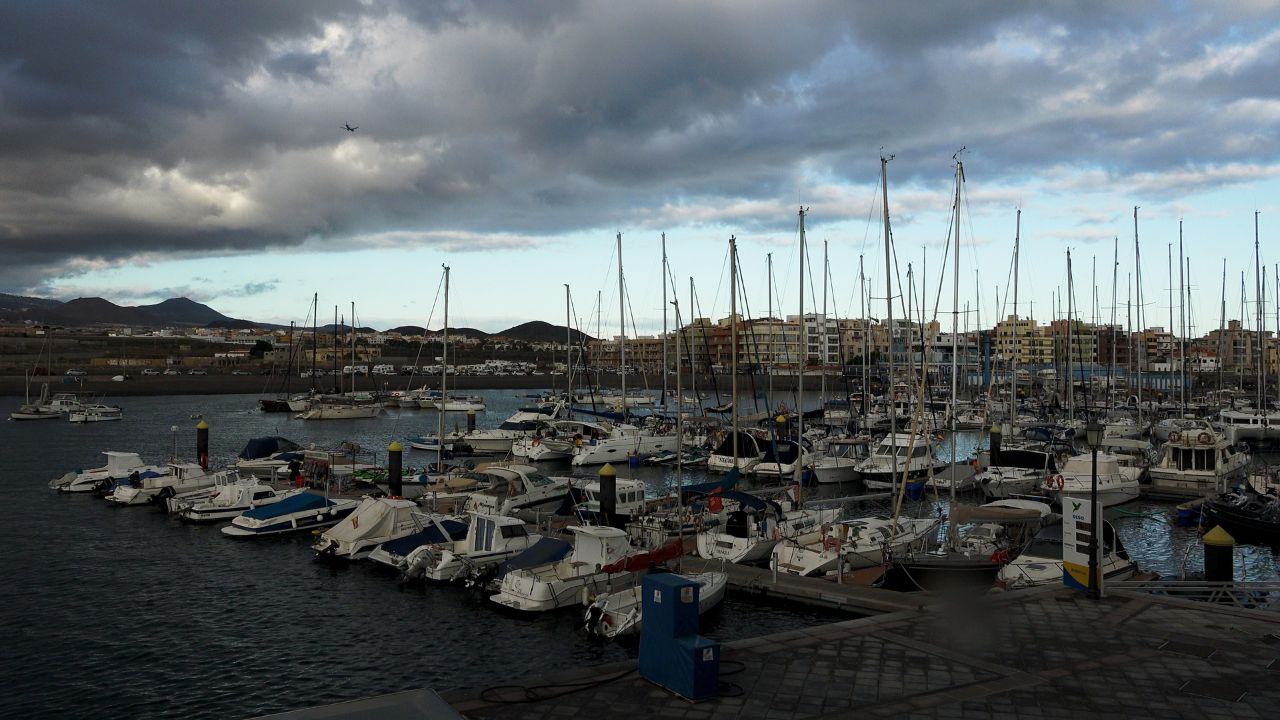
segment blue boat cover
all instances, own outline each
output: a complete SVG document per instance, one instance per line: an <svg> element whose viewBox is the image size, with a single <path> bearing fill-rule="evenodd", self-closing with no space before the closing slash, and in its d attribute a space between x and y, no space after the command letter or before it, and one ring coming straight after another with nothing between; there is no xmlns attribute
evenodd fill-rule
<svg viewBox="0 0 1280 720"><path fill-rule="evenodd" d="M731 490L735 487L741 476L740 471L736 468L732 468L722 479L703 483L685 485L683 489L684 496L693 495L709 494Z"/></svg>
<svg viewBox="0 0 1280 720"><path fill-rule="evenodd" d="M560 560L571 553L573 547L569 542L553 538L543 537L531 547L501 565L498 572L499 579L511 570L533 567Z"/></svg>
<svg viewBox="0 0 1280 720"><path fill-rule="evenodd" d="M279 436L270 436L250 439L238 456L243 459L256 459L268 457L273 454L284 451L291 451L299 448L298 444Z"/></svg>
<svg viewBox="0 0 1280 720"><path fill-rule="evenodd" d="M445 520L440 523L450 535L446 538L436 525L432 524L420 531L404 537L382 543L381 547L385 550L401 557L407 556L411 551L421 546L458 540L465 538L468 528L468 523L455 520Z"/></svg>
<svg viewBox="0 0 1280 720"><path fill-rule="evenodd" d="M304 492L284 498L278 502L248 510L243 513L244 517L260 520L265 520L293 513L312 510L319 511L327 508L333 504L324 497L315 493Z"/></svg>

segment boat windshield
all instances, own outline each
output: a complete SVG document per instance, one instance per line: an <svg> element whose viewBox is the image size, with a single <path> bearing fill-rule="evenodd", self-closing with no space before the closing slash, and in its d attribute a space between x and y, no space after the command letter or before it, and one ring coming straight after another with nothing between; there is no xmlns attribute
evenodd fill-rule
<svg viewBox="0 0 1280 720"><path fill-rule="evenodd" d="M1045 470L1049 465L1049 455L1045 452L1022 450L1001 450L996 463L992 464L1002 467L1007 467L1036 470Z"/></svg>

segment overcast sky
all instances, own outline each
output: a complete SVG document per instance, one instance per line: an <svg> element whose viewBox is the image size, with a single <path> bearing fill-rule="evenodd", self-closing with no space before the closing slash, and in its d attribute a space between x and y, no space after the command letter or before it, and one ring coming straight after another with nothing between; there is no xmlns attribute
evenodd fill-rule
<svg viewBox="0 0 1280 720"><path fill-rule="evenodd" d="M689 277L695 278L702 315L723 315L728 308L727 238L737 234L750 312L763 315L767 302L766 253L772 253L784 312L799 307L797 208L809 206L810 261L819 278L804 303L821 307L822 240L830 243L833 313L860 314L858 256L864 254L874 316L881 317L885 294L878 158L889 153L889 198L900 277L924 275L931 315L948 239L955 152L964 146L960 306L981 307L982 324L1012 310L1006 300L1017 208L1023 209L1019 311L1047 321L1072 249L1076 301L1086 319L1092 315L1095 256L1101 314L1111 315L1113 237L1120 240L1118 318L1125 320L1127 279L1135 270L1133 207L1138 204L1147 325L1168 325L1167 251L1183 218L1197 332L1218 325L1222 264L1226 258L1228 315L1239 315L1242 270L1253 302L1253 218L1259 209L1264 263L1279 261L1280 10L1275 2L686 2L601 3L524 0L420 2L79 2L13 0L0 6L0 218L0 291L51 297L101 296L127 305L186 295L233 316L269 321L302 320L316 291L323 319L354 301L361 323L440 325L438 289L442 262L453 266L450 323L495 331L524 320L564 321L564 283L572 286L575 316L594 334L598 291L606 335L619 326L614 234L622 232L630 315L643 333L662 327L659 237L664 231L683 316L689 314ZM950 274L938 316L950 324Z"/></svg>

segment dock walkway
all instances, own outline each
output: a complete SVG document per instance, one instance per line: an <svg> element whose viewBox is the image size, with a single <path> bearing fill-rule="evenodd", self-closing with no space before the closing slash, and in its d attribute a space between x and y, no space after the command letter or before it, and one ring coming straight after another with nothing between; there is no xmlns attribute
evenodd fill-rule
<svg viewBox="0 0 1280 720"><path fill-rule="evenodd" d="M520 680L516 686L451 691L443 697L468 718L683 718L689 720L822 718L827 717L1000 718L1271 718L1280 702L1280 613L1230 608L1121 590L1097 602L1065 588L1045 588L891 613L729 643L723 649L721 697L693 705L638 677L633 661Z"/></svg>
<svg viewBox="0 0 1280 720"><path fill-rule="evenodd" d="M845 583L837 583L830 579L800 576L779 572L775 580L771 568L726 563L689 556L680 559L680 572L693 574L720 570L728 574L728 585L730 590L788 602L856 613L862 615L921 609L935 601L936 597L929 593L903 593L869 586L869 579L860 578L856 572L847 574ZM872 570L876 578L883 572L879 567Z"/></svg>

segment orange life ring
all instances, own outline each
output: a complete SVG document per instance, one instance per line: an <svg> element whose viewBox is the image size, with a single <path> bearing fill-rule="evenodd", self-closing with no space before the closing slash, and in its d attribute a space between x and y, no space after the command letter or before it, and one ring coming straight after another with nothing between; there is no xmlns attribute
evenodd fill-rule
<svg viewBox="0 0 1280 720"><path fill-rule="evenodd" d="M1058 490L1064 489L1065 483L1065 479L1063 475L1057 474L1054 478L1054 482Z"/></svg>
<svg viewBox="0 0 1280 720"><path fill-rule="evenodd" d="M1169 442L1179 442L1181 439L1181 433L1176 430L1169 432L1168 438Z"/></svg>
<svg viewBox="0 0 1280 720"><path fill-rule="evenodd" d="M534 447L538 447L540 444L540 439L535 437L532 441L531 445Z"/></svg>
<svg viewBox="0 0 1280 720"><path fill-rule="evenodd" d="M830 537L825 537L823 540L823 546L824 550L834 549L839 546L839 542L836 538Z"/></svg>
<svg viewBox="0 0 1280 720"><path fill-rule="evenodd" d="M1213 443L1213 436L1208 432L1201 432L1198 437L1198 441L1203 444L1207 445Z"/></svg>

